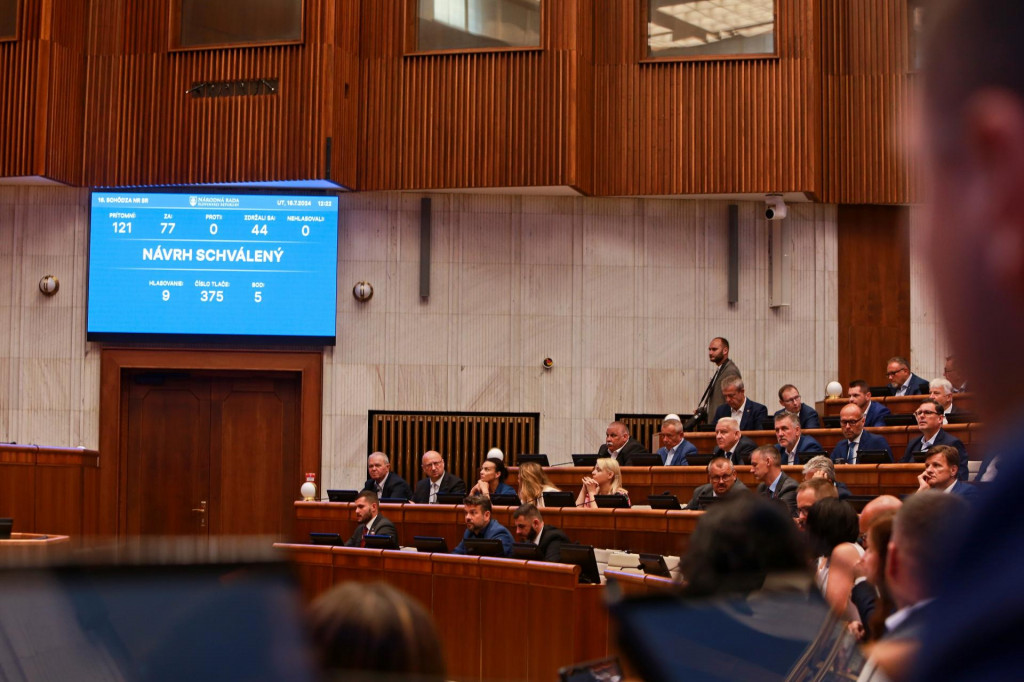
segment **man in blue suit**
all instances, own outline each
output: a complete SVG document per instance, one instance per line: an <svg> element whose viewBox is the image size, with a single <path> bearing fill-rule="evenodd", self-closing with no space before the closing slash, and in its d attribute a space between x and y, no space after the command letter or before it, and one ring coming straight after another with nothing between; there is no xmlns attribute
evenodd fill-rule
<svg viewBox="0 0 1024 682"><path fill-rule="evenodd" d="M687 455L697 454L697 447L685 440L682 422L673 415L662 422L661 429L659 433L659 441L661 446L656 454L660 456L664 465L677 466L688 466Z"/></svg>
<svg viewBox="0 0 1024 682"><path fill-rule="evenodd" d="M939 586L924 633L928 651L915 662L911 682L1018 679L1024 666L1024 650L1019 643L1024 627L1024 592L1020 586L1020 568L1024 563L1024 443L1021 439L1024 394L1013 389L1024 382L1024 362L1015 361L1024 332L1024 300L1020 295L1022 260L1020 236L1024 230L1024 86L1024 4L1017 0L952 0L935 13L929 7L922 84L922 145L931 193L942 200L922 223L922 260L933 267L932 280L946 320L955 321L945 330L960 369L976 393L976 411L1001 428L1002 436L992 438L986 453L998 463L998 475L982 489L962 542L942 529L942 540L955 556L943 571L954 578Z"/></svg>
<svg viewBox="0 0 1024 682"><path fill-rule="evenodd" d="M865 427L877 427L886 426L885 417L890 415L891 411L881 403L871 400L872 396L868 383L863 380L854 380L848 386L849 402L858 406L864 414Z"/></svg>
<svg viewBox="0 0 1024 682"><path fill-rule="evenodd" d="M946 445L936 445L928 450L928 456L925 462L925 470L918 476L919 492L925 490L935 490L960 496L971 502L980 490L974 485L958 480L957 474L960 467L960 461L959 454L954 447Z"/></svg>
<svg viewBox="0 0 1024 682"><path fill-rule="evenodd" d="M730 417L737 420L740 431L751 430L761 430L763 421L768 417L766 406L746 398L744 384L741 376L732 376L725 379L722 384L722 391L724 403L718 407L711 423L716 424L721 418Z"/></svg>
<svg viewBox="0 0 1024 682"><path fill-rule="evenodd" d="M802 435L800 424L795 416L784 411L774 417L776 435L778 443L775 447L780 452L781 464L801 464L801 453L825 454L825 450L814 438L808 435Z"/></svg>
<svg viewBox="0 0 1024 682"><path fill-rule="evenodd" d="M787 413L794 415L798 418L800 428L804 429L821 428L819 416L815 409L803 403L798 389L793 384L786 384L779 389L778 395L782 408L773 415L777 417L782 414Z"/></svg>
<svg viewBox="0 0 1024 682"><path fill-rule="evenodd" d="M889 387L893 396L916 395L927 395L929 391L929 382L923 378L910 371L908 360L900 356L894 356L888 360L886 375L890 382Z"/></svg>
<svg viewBox="0 0 1024 682"><path fill-rule="evenodd" d="M958 439L942 430L943 408L939 402L930 398L924 400L914 414L917 420L922 435L909 442L904 455L900 462L905 463L914 463L914 454L928 450L935 445L949 445L954 447L960 455L961 466L958 475L959 480L967 481L968 477L968 457L964 444Z"/></svg>
<svg viewBox="0 0 1024 682"><path fill-rule="evenodd" d="M895 461L887 441L884 437L864 431L865 419L859 407L853 403L849 403L840 410L840 425L844 439L837 444L831 454L831 459L837 463L858 464L858 452L868 450L881 450L887 453L889 462Z"/></svg>

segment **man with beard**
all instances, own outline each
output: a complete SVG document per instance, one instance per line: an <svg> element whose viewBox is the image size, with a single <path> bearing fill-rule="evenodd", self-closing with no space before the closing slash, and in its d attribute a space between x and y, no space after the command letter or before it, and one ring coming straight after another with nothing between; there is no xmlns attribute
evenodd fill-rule
<svg viewBox="0 0 1024 682"><path fill-rule="evenodd" d="M545 524L541 513L534 503L527 503L516 509L512 515L515 526L516 537L521 542L532 542L537 545L546 562L559 562L561 544L571 542L563 531L556 527Z"/></svg>
<svg viewBox="0 0 1024 682"><path fill-rule="evenodd" d="M464 501L466 530L462 541L452 550L452 554L466 554L465 541L469 539L498 539L502 542L504 556L510 556L513 540L511 533L502 525L491 518L492 506L489 498L482 495L469 495Z"/></svg>
<svg viewBox="0 0 1024 682"><path fill-rule="evenodd" d="M387 535L397 540L397 531L395 525L385 517L378 514L379 508L379 499L376 493L371 490L363 490L354 502L354 517L358 524L345 546L350 547L358 547L365 546L363 538L367 535Z"/></svg>

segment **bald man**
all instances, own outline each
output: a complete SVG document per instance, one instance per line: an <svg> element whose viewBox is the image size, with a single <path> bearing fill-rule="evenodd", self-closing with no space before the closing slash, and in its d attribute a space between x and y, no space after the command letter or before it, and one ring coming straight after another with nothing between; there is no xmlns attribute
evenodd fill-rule
<svg viewBox="0 0 1024 682"><path fill-rule="evenodd" d="M631 437L627 427L622 422L614 421L606 428L606 442L599 447L598 458L610 458L616 460L620 466L629 466L632 455L639 454L650 454L646 448L638 441Z"/></svg>
<svg viewBox="0 0 1024 682"><path fill-rule="evenodd" d="M446 472L444 459L437 451L427 451L421 459L421 468L426 478L417 482L412 501L421 504L437 504L437 493L453 493L465 496L467 489L465 482L457 476Z"/></svg>

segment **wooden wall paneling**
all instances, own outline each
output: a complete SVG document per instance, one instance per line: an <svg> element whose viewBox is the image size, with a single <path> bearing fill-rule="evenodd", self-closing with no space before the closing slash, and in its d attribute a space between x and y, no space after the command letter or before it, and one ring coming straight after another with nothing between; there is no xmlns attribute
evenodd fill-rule
<svg viewBox="0 0 1024 682"><path fill-rule="evenodd" d="M360 43L362 51L361 86L365 95L361 119L359 188L365 190L519 186L572 184L570 129L576 125L572 100L576 95L576 42L579 0L542 4L542 50L502 50L452 53L404 54L407 3L364 3Z"/></svg>
<svg viewBox="0 0 1024 682"><path fill-rule="evenodd" d="M276 551L286 556L291 562L296 572L302 594L303 601L308 604L320 594L328 590L334 584L332 548L328 546L292 545L282 543L274 546Z"/></svg>
<svg viewBox="0 0 1024 682"><path fill-rule="evenodd" d="M330 52L324 43L333 40L335 25L326 0L305 3L303 45L249 47L169 52L169 1L126 0L121 16L96 12L95 21L106 28L93 30L93 36L102 43L125 36L122 49L95 49L89 68L97 77L90 79L87 150L87 182L100 186L140 184L186 184L225 181L311 179L326 176L325 140L330 131L329 116L333 96ZM193 83L279 78L278 91L268 95L193 98L188 92ZM115 78L123 84L118 93Z"/></svg>
<svg viewBox="0 0 1024 682"><path fill-rule="evenodd" d="M909 203L918 199L919 191L914 165L909 157L906 133L913 121L910 103L916 78L911 62L909 23L906 0L884 0L866 3L855 0L828 0L821 4L822 106L825 133L822 151L825 176L822 197L824 201L843 204L884 204Z"/></svg>
<svg viewBox="0 0 1024 682"><path fill-rule="evenodd" d="M839 380L845 387L851 380L864 379L871 385L884 385L886 360L895 355L910 356L910 265L908 224L910 210L903 207L839 205L837 214L838 230L838 340Z"/></svg>
<svg viewBox="0 0 1024 682"><path fill-rule="evenodd" d="M602 4L602 11L595 12L595 115L593 143L595 150L595 193L600 195L796 191L814 194L820 190L820 118L816 115L817 23L815 3L805 0L778 0L777 57L640 61L647 43L638 3L622 0Z"/></svg>
<svg viewBox="0 0 1024 682"><path fill-rule="evenodd" d="M13 532L36 532L36 466L36 446L20 446L0 445L0 516L14 519Z"/></svg>
<svg viewBox="0 0 1024 682"><path fill-rule="evenodd" d="M431 608L433 583L431 555L408 552L385 552L383 556L384 568L389 583L417 599L425 609L429 612Z"/></svg>

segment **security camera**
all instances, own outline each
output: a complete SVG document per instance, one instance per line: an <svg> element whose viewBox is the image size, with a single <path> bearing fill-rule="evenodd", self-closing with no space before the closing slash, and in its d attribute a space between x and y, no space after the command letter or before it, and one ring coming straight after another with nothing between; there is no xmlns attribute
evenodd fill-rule
<svg viewBox="0 0 1024 682"><path fill-rule="evenodd" d="M768 194L765 198L766 203L765 216L767 220L781 220L787 216L787 208L784 202L782 194Z"/></svg>

